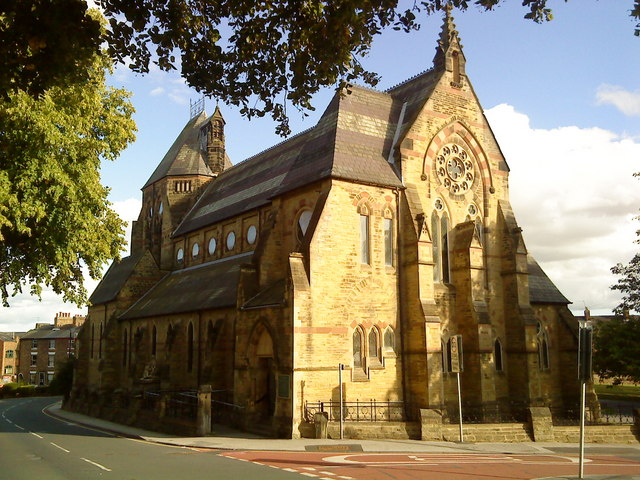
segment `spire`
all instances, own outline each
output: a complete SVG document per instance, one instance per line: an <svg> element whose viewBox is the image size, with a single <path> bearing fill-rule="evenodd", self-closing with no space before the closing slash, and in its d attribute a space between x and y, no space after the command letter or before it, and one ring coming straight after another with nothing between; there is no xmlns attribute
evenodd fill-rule
<svg viewBox="0 0 640 480"><path fill-rule="evenodd" d="M454 20L451 13L453 8L450 2L442 8L445 13L436 51L433 61L435 69L444 69L454 74L452 85L457 86L461 86L461 76L465 74L464 69L465 60L462 52L462 48Z"/></svg>
<svg viewBox="0 0 640 480"><path fill-rule="evenodd" d="M216 108L213 114L204 126L202 127L204 136L206 138L205 153L206 162L215 177L225 170L226 158L224 128L226 124L219 107L216 103Z"/></svg>

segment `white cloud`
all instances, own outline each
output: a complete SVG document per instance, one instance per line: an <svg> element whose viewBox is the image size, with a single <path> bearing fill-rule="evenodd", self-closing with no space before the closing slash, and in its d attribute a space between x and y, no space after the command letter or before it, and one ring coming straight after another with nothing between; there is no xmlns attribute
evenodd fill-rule
<svg viewBox="0 0 640 480"><path fill-rule="evenodd" d="M633 242L639 224L634 220L640 206L640 184L632 174L640 169L640 143L599 128L560 127L548 130L532 128L527 116L514 110L512 106L503 104L485 111L510 168L510 196L516 217L524 231L524 238L528 248L561 291L574 303L572 309L581 310L585 303L594 311L609 311L619 303L619 295L608 288L617 280L608 270L618 262L627 263L638 248Z"/></svg>
<svg viewBox="0 0 640 480"><path fill-rule="evenodd" d="M154 89L150 92L151 97L152 96L157 96L163 94L165 91L166 90L162 87L158 87Z"/></svg>
<svg viewBox="0 0 640 480"><path fill-rule="evenodd" d="M23 293L9 299L10 307L0 307L0 331L10 332L15 331L26 331L34 327L36 322L52 322L56 312L66 312L74 314L86 314L87 307L79 307L74 304L63 302L62 297L56 294L49 288L43 288L42 297L40 301L35 297L29 294L29 285L23 288ZM121 256L129 255L129 244L131 233L132 221L137 219L141 208L141 201L135 198L131 198L126 200L113 203L112 208L127 224L125 235L127 243L126 249ZM95 289L99 282L90 278L85 269L84 279L85 287L90 294ZM103 274L109 266L110 262L103 266Z"/></svg>
<svg viewBox="0 0 640 480"><path fill-rule="evenodd" d="M603 84L598 87L596 94L597 102L598 105L608 104L614 106L623 113L628 116L640 116L640 89L633 92L626 90L622 87L614 85Z"/></svg>

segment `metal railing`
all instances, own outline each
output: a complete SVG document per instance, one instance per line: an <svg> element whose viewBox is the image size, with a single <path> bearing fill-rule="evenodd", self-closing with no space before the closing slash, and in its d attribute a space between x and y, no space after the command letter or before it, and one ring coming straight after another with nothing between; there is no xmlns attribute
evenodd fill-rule
<svg viewBox="0 0 640 480"><path fill-rule="evenodd" d="M489 405L462 405L462 413L463 423L470 424L503 423L524 423L528 421L528 410L525 404L518 402L511 402ZM459 414L457 406L453 407L444 408L443 423L448 423L455 424L459 423Z"/></svg>
<svg viewBox="0 0 640 480"><path fill-rule="evenodd" d="M398 401L382 401L376 400L362 401L343 402L343 420L350 422L382 422L405 421L406 419L404 402ZM305 420L310 423L314 423L314 415L317 413L323 413L327 415L329 421L340 421L340 401L330 401L322 402L318 402L305 402Z"/></svg>
<svg viewBox="0 0 640 480"><path fill-rule="evenodd" d="M590 408L585 408L585 424L590 425L619 425L634 424L634 419L632 409L616 406L601 407L598 411ZM550 408L554 425L559 426L572 426L579 425L580 419L580 407L573 408Z"/></svg>
<svg viewBox="0 0 640 480"><path fill-rule="evenodd" d="M235 425L238 421L239 417L242 413L245 407L233 403L233 392L228 390L215 390L211 392L211 408L212 422L230 425Z"/></svg>
<svg viewBox="0 0 640 480"><path fill-rule="evenodd" d="M162 400L165 402L165 412L166 416L174 418L180 418L193 419L197 418L198 398L198 392L195 390L182 390L178 391L170 390L149 390L142 394L141 408L145 410L159 412Z"/></svg>

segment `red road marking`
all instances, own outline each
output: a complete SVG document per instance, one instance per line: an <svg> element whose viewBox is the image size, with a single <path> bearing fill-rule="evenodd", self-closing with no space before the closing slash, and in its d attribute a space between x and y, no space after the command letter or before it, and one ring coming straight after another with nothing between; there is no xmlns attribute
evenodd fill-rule
<svg viewBox="0 0 640 480"><path fill-rule="evenodd" d="M501 480L530 479L549 476L578 475L577 456L544 454L532 455L481 454L425 454L403 453L376 454L372 453L331 454L314 452L252 452L229 452L220 454L230 458L246 460L259 464L280 468L285 471L296 472L308 477L335 480L412 480L430 478L441 480ZM605 474L631 475L640 472L640 462L615 456L590 455L585 466L585 475Z"/></svg>

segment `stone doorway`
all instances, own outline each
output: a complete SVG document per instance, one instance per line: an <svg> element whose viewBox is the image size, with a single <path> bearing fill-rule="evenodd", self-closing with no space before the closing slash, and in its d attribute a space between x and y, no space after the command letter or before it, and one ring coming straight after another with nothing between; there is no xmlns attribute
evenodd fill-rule
<svg viewBox="0 0 640 480"><path fill-rule="evenodd" d="M255 352L252 359L253 387L253 401L256 415L260 418L265 419L272 417L275 412L276 394L275 375L276 369L273 348L273 340L266 328L262 327L258 333L258 339L255 345Z"/></svg>

